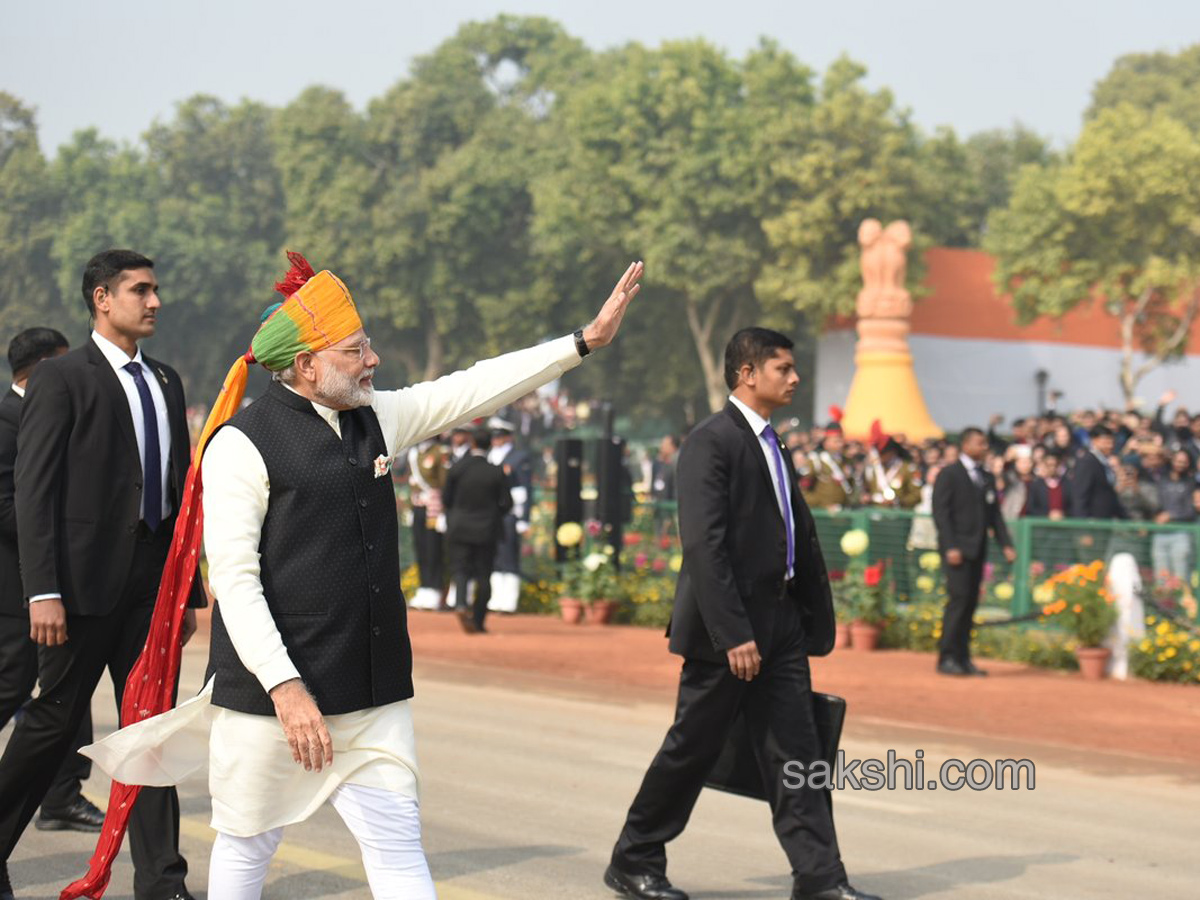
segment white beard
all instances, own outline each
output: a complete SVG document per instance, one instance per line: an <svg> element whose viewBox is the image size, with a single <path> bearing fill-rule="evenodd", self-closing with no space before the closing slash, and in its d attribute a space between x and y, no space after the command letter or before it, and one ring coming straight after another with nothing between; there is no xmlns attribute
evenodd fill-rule
<svg viewBox="0 0 1200 900"><path fill-rule="evenodd" d="M351 409L370 405L373 400L373 386L364 387L354 378L329 365L324 369L316 387L317 399L324 405L334 408ZM361 378L374 373L373 369L363 371Z"/></svg>

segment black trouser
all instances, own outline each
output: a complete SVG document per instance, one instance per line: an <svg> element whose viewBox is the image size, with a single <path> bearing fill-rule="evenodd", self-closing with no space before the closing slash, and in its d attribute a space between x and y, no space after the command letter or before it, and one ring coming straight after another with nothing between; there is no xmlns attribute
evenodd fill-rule
<svg viewBox="0 0 1200 900"><path fill-rule="evenodd" d="M427 510L423 507L413 507L412 537L421 587L434 589L441 593L444 587L443 560L443 534L435 530L429 520Z"/></svg>
<svg viewBox="0 0 1200 900"><path fill-rule="evenodd" d="M973 617L977 607L986 559L986 546L975 559L966 559L958 566L950 565L943 559L948 597L944 610L941 639L939 649L939 661L950 660L965 666L970 660L970 636L973 625Z"/></svg>
<svg viewBox="0 0 1200 900"><path fill-rule="evenodd" d="M38 648L40 694L27 704L0 760L0 858L7 861L55 777L74 740L103 671L109 669L119 710L127 676L145 644L162 569L171 538L169 523L164 523L157 533L137 542L127 587L112 612L102 616L68 616L65 645ZM188 866L178 850L179 806L175 788L142 788L129 821L130 848L135 869L134 892L136 900L160 900L182 890Z"/></svg>
<svg viewBox="0 0 1200 900"><path fill-rule="evenodd" d="M633 874L666 874L665 844L683 832L706 778L721 753L736 713L743 708L768 797L775 833L790 863L796 889L814 892L827 889L845 880L827 793L818 789L788 789L784 784L784 764L794 760L808 764L822 757L814 720L810 676L795 600L780 600L770 647L759 647L763 662L760 674L748 683L734 677L727 664L685 658L682 671L675 720L643 780L611 857L614 867Z"/></svg>
<svg viewBox="0 0 1200 900"><path fill-rule="evenodd" d="M450 553L454 574L456 602L459 609L466 609L468 593L468 584L472 579L477 583L472 610L472 616L475 623L479 628L483 628L489 602L491 598L491 578L496 547L495 542L483 543L467 543L454 541L450 546Z"/></svg>
<svg viewBox="0 0 1200 900"><path fill-rule="evenodd" d="M30 626L27 619L10 616L0 616L0 731L29 698L37 681L37 645L30 639ZM91 774L91 760L77 752L80 748L92 742L92 726L90 705L67 755L41 804L44 812L51 816L63 813L80 798L81 785Z"/></svg>

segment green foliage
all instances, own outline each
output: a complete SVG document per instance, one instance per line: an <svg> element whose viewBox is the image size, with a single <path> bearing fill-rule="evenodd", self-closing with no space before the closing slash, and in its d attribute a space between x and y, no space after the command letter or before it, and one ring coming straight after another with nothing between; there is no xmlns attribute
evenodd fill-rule
<svg viewBox="0 0 1200 900"><path fill-rule="evenodd" d="M78 285L84 261L105 247L130 246L154 257L166 304L149 350L179 367L194 401L208 401L233 359L244 351L291 247L340 274L353 291L384 360L384 384L434 377L480 358L571 331L594 315L618 273L635 257L648 260L645 289L621 341L570 379L571 391L614 401L623 415L691 423L725 401L720 354L732 331L758 321L794 335L800 371L811 371L815 338L830 314L849 311L859 286L857 227L866 216L912 220L917 238L908 280L915 291L921 276L919 250L933 242L974 245L987 210L1005 201L1017 166L1050 159L1041 140L1020 129L960 140L949 130L923 136L889 91L868 89L863 66L841 58L820 75L767 39L739 59L695 39L593 52L549 19L506 15L465 25L360 110L336 90L312 86L282 108L193 96L132 144L114 143L95 130L80 131L49 160L39 151L34 114L15 98L0 92L0 262L7 276L0 322L8 334L32 324L55 324L77 343L89 326Z"/></svg>
<svg viewBox="0 0 1200 900"><path fill-rule="evenodd" d="M1087 120L1094 120L1105 110L1127 103L1144 111L1160 111L1185 125L1194 133L1200 133L1200 44L1195 44L1175 54L1165 52L1130 54L1118 59L1107 76L1094 86L1091 103L1086 115Z"/></svg>
<svg viewBox="0 0 1200 900"><path fill-rule="evenodd" d="M1019 320L1027 323L1040 315L1060 316L1082 304L1095 302L1120 321L1126 354L1120 379L1128 401L1139 379L1154 366L1183 352L1200 300L1200 186L1194 175L1200 168L1200 144L1186 126L1160 112L1149 113L1126 103L1100 111L1087 125L1072 151L1064 161L1023 168L1008 207L991 215L984 247L998 257L994 278L999 291L1011 292ZM1137 364L1133 355L1138 348L1152 355L1147 363Z"/></svg>

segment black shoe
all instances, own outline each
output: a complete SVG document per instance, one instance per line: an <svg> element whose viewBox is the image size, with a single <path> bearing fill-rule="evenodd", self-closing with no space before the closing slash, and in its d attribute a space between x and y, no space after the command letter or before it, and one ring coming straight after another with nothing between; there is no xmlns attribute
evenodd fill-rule
<svg viewBox="0 0 1200 900"><path fill-rule="evenodd" d="M944 675L965 676L972 674L969 669L953 659L946 658L939 661L937 665L937 672Z"/></svg>
<svg viewBox="0 0 1200 900"><path fill-rule="evenodd" d="M457 610L457 617L460 625L464 632L471 634L477 633L479 629L474 620L470 612L467 608L463 607Z"/></svg>
<svg viewBox="0 0 1200 900"><path fill-rule="evenodd" d="M976 676L986 676L989 674L986 670L978 668L972 661L968 660L965 667L969 675Z"/></svg>
<svg viewBox="0 0 1200 900"><path fill-rule="evenodd" d="M664 875L629 874L609 865L604 874L604 884L620 895L645 900L689 900L688 895L681 890L673 887Z"/></svg>
<svg viewBox="0 0 1200 900"><path fill-rule="evenodd" d="M43 809L35 823L37 830L48 831L68 830L95 833L100 832L106 815L87 799L80 796L65 810L49 813Z"/></svg>
<svg viewBox="0 0 1200 900"><path fill-rule="evenodd" d="M15 900L14 895L8 875L7 866L7 862L0 862L0 900Z"/></svg>
<svg viewBox="0 0 1200 900"><path fill-rule="evenodd" d="M792 894L792 900L883 900L879 896L865 893L854 888L848 883L844 882L836 886L817 892L805 892L795 889Z"/></svg>
<svg viewBox="0 0 1200 900"><path fill-rule="evenodd" d="M186 888L182 888L165 900L195 900L195 898L188 892Z"/></svg>

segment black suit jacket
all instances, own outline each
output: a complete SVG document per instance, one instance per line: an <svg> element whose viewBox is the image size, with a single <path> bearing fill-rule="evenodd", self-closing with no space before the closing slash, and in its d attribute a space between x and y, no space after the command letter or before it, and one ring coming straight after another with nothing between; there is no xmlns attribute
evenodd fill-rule
<svg viewBox="0 0 1200 900"><path fill-rule="evenodd" d="M20 559L25 597L55 593L61 594L68 613L76 615L106 615L119 601L131 568L142 501L142 473L131 409L118 377L94 342L90 341L61 357L41 361L30 376L21 419L15 477ZM178 509L191 456L182 381L173 369L142 354L165 396L170 432L168 487L173 511ZM194 606L204 606L203 584L196 578L190 603Z"/></svg>
<svg viewBox="0 0 1200 900"><path fill-rule="evenodd" d="M18 427L22 404L22 397L10 388L0 401L0 615L15 616L28 616L25 607L18 561L17 528L14 495L14 470L17 453Z"/></svg>
<svg viewBox="0 0 1200 900"><path fill-rule="evenodd" d="M469 455L449 469L442 497L447 516L447 541L476 544L495 544L500 539L503 516L512 508L511 488L503 469L490 463L482 456Z"/></svg>
<svg viewBox="0 0 1200 900"><path fill-rule="evenodd" d="M932 504L940 551L944 553L950 549L958 549L966 559L974 560L982 558L986 551L986 541L989 530L1002 546L1011 546L1011 540L1000 510L994 477L989 473L982 470L984 484L982 488L976 485L963 462L959 461L944 468L935 480Z"/></svg>
<svg viewBox="0 0 1200 900"><path fill-rule="evenodd" d="M812 516L798 489L791 490L795 535L795 577L790 589L786 582L786 534L770 473L759 440L738 408L729 402L724 410L699 423L682 446L676 469L683 561L677 585L671 622L668 628L671 652L691 658L725 662L727 650L754 639L764 649L780 602L798 603L804 625L806 648L811 655L826 655L834 645L834 622L831 591ZM789 452L781 448L791 485L797 484Z"/></svg>
<svg viewBox="0 0 1200 900"><path fill-rule="evenodd" d="M1106 519L1127 518L1114 486L1109 481L1106 466L1089 450L1082 450L1068 476L1069 490L1066 497L1067 517Z"/></svg>

